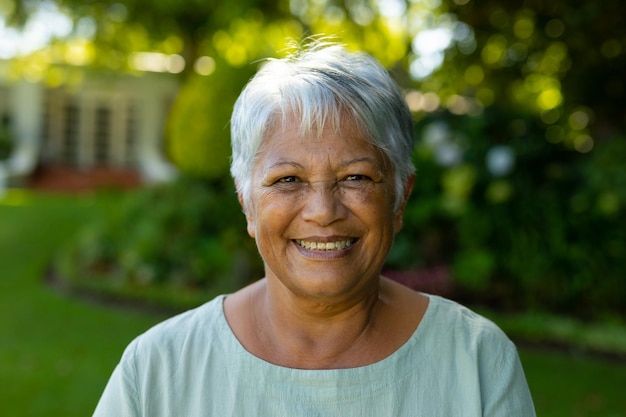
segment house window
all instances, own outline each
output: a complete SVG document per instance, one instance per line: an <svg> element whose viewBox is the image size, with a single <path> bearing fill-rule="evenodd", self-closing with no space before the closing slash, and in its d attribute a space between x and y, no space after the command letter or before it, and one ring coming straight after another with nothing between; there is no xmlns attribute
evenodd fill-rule
<svg viewBox="0 0 626 417"><path fill-rule="evenodd" d="M8 110L8 88L4 86L0 86L0 116L7 114Z"/></svg>
<svg viewBox="0 0 626 417"><path fill-rule="evenodd" d="M9 108L8 97L9 93L7 87L0 86L0 130L8 131L11 126L11 118L9 112Z"/></svg>
<svg viewBox="0 0 626 417"><path fill-rule="evenodd" d="M79 132L80 114L80 108L74 103L67 103L63 109L63 118L62 131L63 135L61 139L61 151L58 157L59 162L60 162L74 166L79 164L79 148L80 136Z"/></svg>
<svg viewBox="0 0 626 417"><path fill-rule="evenodd" d="M8 104L6 97L8 96L8 89L5 87L0 87L0 162L10 156L12 149L14 145L10 130L11 120L9 113Z"/></svg>
<svg viewBox="0 0 626 417"><path fill-rule="evenodd" d="M99 105L95 110L94 127L94 161L96 165L101 165L103 166L109 164L110 160L111 132L111 109L103 105Z"/></svg>
<svg viewBox="0 0 626 417"><path fill-rule="evenodd" d="M84 90L72 93L61 88L47 90L43 129L45 147L43 155L44 162L87 168L98 166L135 166L136 136L135 128L136 118L132 97L127 93L118 91Z"/></svg>

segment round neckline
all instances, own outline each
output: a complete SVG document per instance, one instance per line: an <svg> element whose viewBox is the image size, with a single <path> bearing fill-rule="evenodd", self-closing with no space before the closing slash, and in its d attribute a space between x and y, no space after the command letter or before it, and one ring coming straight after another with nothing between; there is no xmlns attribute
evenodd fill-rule
<svg viewBox="0 0 626 417"><path fill-rule="evenodd" d="M420 293L428 298L428 304L420 322L409 338L401 346L388 356L378 361L362 366L347 368L311 369L291 368L274 364L251 353L244 347L234 333L227 320L224 311L224 301L228 296L225 294L218 297L218 305L220 312L218 319L220 325L224 331L219 333L227 335L228 341L228 345L232 347L237 356L248 361L253 365L262 367L268 371L293 373L298 372L305 373L311 375L316 374L321 375L326 374L330 375L343 374L349 374L363 372L369 373L375 371L379 368L387 367L391 363L397 362L401 358L407 355L418 342L421 338L421 334L425 332L434 310L433 301L435 297L429 294Z"/></svg>

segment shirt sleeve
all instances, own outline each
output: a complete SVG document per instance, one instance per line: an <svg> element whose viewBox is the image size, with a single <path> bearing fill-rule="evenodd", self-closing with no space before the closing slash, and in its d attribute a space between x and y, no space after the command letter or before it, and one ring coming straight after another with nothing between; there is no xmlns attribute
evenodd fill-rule
<svg viewBox="0 0 626 417"><path fill-rule="evenodd" d="M113 372L97 405L93 417L137 417L141 416L138 404L138 398L136 386L135 355L136 344L132 343L127 349L123 355L121 360Z"/></svg>
<svg viewBox="0 0 626 417"><path fill-rule="evenodd" d="M482 388L483 417L536 417L534 406L516 347L508 338L505 343L500 345L495 352L484 350L481 360L482 365L480 377Z"/></svg>

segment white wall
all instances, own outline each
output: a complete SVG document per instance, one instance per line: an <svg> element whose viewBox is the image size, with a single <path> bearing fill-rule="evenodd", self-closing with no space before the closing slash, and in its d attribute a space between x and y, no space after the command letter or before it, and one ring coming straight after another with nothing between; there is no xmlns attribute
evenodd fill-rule
<svg viewBox="0 0 626 417"><path fill-rule="evenodd" d="M167 117L168 106L174 98L178 90L178 78L168 74L144 73L140 76L124 75L87 75L83 84L67 92L81 108L81 119L77 127L81 143L78 149L81 169L88 169L93 163L93 113L96 103L104 102L112 109L113 119L111 128L112 141L124 135L124 111L119 107L134 105L134 124L135 154L132 159L137 164L136 167L147 182L157 182L168 181L176 176L176 170L166 159L163 153L164 130ZM6 75L6 62L0 61L0 85L9 84L8 104L13 136L17 142L13 154L0 169L0 176L17 177L27 176L34 170L38 162L47 158L54 159L54 154L61 152L60 138L47 138L45 155L42 142L45 105L45 85L35 84L23 80L7 84ZM124 143L111 143L112 151L117 155L123 155L126 150ZM55 108L54 123L63 117L63 109ZM56 129L52 135L63 135L63 129Z"/></svg>

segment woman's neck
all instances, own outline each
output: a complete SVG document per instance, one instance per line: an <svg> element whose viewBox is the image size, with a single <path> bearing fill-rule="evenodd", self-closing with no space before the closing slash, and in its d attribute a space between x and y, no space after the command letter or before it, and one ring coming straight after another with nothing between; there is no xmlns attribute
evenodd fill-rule
<svg viewBox="0 0 626 417"><path fill-rule="evenodd" d="M343 308L337 303L294 300L274 291L271 281L261 280L227 297L224 306L226 318L234 334L248 352L266 361L280 366L303 369L334 369L360 367L377 362L392 354L410 338L419 324L428 304L428 299L422 295L382 277L378 290L359 300L341 304Z"/></svg>
<svg viewBox="0 0 626 417"><path fill-rule="evenodd" d="M280 283L272 280L266 280L259 290L260 294L255 303L256 318L259 342L268 349L268 354L273 354L280 365L291 367L314 369L337 367L352 367L370 360L367 351L375 334L381 311L380 288L376 286L355 295L322 299L311 299L293 294Z"/></svg>

